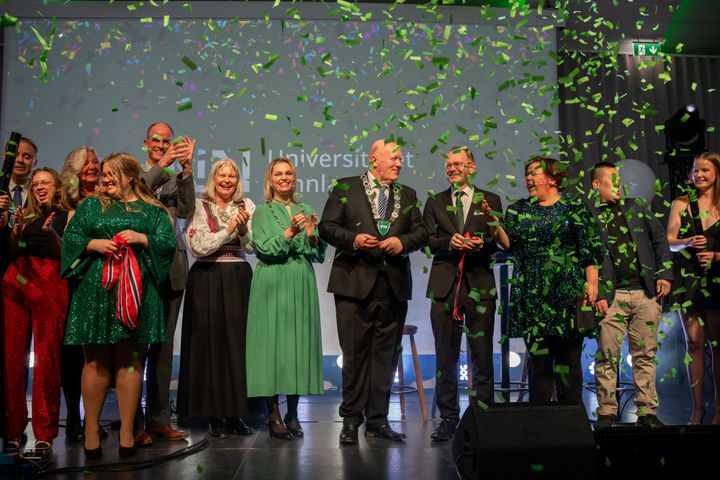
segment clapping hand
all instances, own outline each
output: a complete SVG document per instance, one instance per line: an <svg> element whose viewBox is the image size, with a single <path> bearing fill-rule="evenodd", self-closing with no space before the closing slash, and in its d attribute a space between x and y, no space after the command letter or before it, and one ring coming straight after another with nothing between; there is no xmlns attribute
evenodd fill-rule
<svg viewBox="0 0 720 480"><path fill-rule="evenodd" d="M56 213L52 211L45 221L42 226L42 230L46 232L55 233L54 226L53 228L53 223Z"/></svg>

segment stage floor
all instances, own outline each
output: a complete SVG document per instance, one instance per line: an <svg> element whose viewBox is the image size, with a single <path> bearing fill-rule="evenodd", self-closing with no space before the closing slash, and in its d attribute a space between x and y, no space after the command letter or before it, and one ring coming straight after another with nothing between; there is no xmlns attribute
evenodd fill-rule
<svg viewBox="0 0 720 480"><path fill-rule="evenodd" d="M81 443L66 443L63 428L54 444L50 470L77 466L76 472L50 473L42 478L83 479L235 479L272 480L295 479L381 480L398 479L448 479L457 478L453 461L451 443L432 444L430 434L440 421L438 417L424 424L416 393L406 395L406 416L402 419L398 395L391 396L390 417L392 427L409 435L405 442L391 442L374 438L365 439L361 429L359 446L340 446L337 440L342 424L337 412L341 397L338 391L329 391L323 396L301 398L299 413L305 432L305 439L286 441L270 438L265 427L259 428L252 436L244 437L232 435L225 439L208 438L208 447L185 457L162 461L164 457L194 446L201 448L208 433L201 426L190 428L191 435L188 441L160 441L149 447L140 448L132 459L118 462L118 431L108 425L118 418L116 401L111 392L102 417L110 436L103 441L103 460L86 464ZM689 416L689 395L678 398L664 398L659 417L668 424L683 424ZM631 399L624 411L623 421L634 421L634 406ZM585 400L589 413L595 408L594 393L586 389ZM93 471L100 466L117 462L117 471ZM430 411L433 391L427 389L426 395ZM33 445L32 430L28 426L28 447ZM137 469L141 462L163 462ZM461 403L463 410L467 405L467 397L463 393Z"/></svg>

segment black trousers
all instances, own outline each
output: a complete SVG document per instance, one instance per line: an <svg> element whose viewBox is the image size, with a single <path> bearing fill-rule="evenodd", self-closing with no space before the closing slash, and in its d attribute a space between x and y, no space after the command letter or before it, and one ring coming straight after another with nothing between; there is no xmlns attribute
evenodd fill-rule
<svg viewBox="0 0 720 480"><path fill-rule="evenodd" d="M568 401L576 403L582 403L583 376L582 375L581 356L584 337L580 336L575 336L564 338L549 336L543 337L532 337L525 339L526 347L531 357L529 376L529 396L530 402L546 402L551 401L553 393L556 390L558 401Z"/></svg>
<svg viewBox="0 0 720 480"><path fill-rule="evenodd" d="M146 401L145 424L149 427L159 427L170 423L171 414L169 389L171 381L173 356L174 338L183 297L185 290L173 290L168 279L161 286L161 291L166 323L166 333L167 339L164 343L150 344L147 353L146 386ZM142 409L138 410L142 415Z"/></svg>
<svg viewBox="0 0 720 480"><path fill-rule="evenodd" d="M399 355L399 348L408 307L407 301L399 301L393 293L386 274L381 273L367 298L361 300L335 295L336 314L339 340L343 355L342 380L342 403L338 411L345 424L354 424L359 426L365 420L369 426L379 426L386 423L389 405L390 391L394 378L394 371Z"/></svg>
<svg viewBox="0 0 720 480"><path fill-rule="evenodd" d="M494 330L495 300L483 300L476 302L469 297L470 289L465 281L461 286L459 307L465 318L464 322L453 320L451 316L456 292L455 285L446 299L438 299L432 304L430 314L435 344L436 360L436 391L435 400L442 419L458 423L460 416L460 410L458 396L458 373L457 364L460 354L462 333L465 331L470 350L469 354L472 367L472 381L475 399L487 404L494 402L493 336Z"/></svg>

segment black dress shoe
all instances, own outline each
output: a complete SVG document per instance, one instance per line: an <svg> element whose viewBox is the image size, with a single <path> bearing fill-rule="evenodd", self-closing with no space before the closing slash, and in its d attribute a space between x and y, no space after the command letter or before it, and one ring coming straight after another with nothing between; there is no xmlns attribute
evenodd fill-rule
<svg viewBox="0 0 720 480"><path fill-rule="evenodd" d="M227 432L226 425L224 419L216 418L210 418L209 421L210 432L209 432L212 437L221 439L225 439L228 437Z"/></svg>
<svg viewBox="0 0 720 480"><path fill-rule="evenodd" d="M454 436L456 429L456 424L448 420L442 420L439 426L432 432L431 436L432 442L442 442L450 440Z"/></svg>
<svg viewBox="0 0 720 480"><path fill-rule="evenodd" d="M227 417L225 420L225 424L229 433L238 435L245 436L253 435L253 431L241 418L237 417Z"/></svg>
<svg viewBox="0 0 720 480"><path fill-rule="evenodd" d="M388 440L397 441L401 441L406 438L406 434L400 432L394 431L387 423L376 427L368 425L366 425L365 432L365 437L377 437L382 438Z"/></svg>
<svg viewBox="0 0 720 480"><path fill-rule="evenodd" d="M270 436L283 440L292 440L293 436L286 428L284 424L279 420L268 420L267 424L268 426Z"/></svg>
<svg viewBox="0 0 720 480"><path fill-rule="evenodd" d="M66 421L65 433L66 439L70 442L80 442L84 440L84 428L81 421Z"/></svg>
<svg viewBox="0 0 720 480"><path fill-rule="evenodd" d="M304 438L304 433L301 425L297 417L290 417L286 416L284 419L284 422L287 429L292 435L293 437L300 438Z"/></svg>
<svg viewBox="0 0 720 480"><path fill-rule="evenodd" d="M339 439L341 444L358 444L358 426L351 424L344 424L340 434Z"/></svg>

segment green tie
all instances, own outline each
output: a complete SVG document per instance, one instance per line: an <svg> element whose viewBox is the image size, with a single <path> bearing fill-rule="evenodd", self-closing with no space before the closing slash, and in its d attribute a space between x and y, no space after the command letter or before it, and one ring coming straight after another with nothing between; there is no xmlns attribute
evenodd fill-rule
<svg viewBox="0 0 720 480"><path fill-rule="evenodd" d="M455 193L456 199L455 205L456 207L455 214L460 233L463 233L465 221L464 212L464 207L462 202L462 198L465 192L462 191L458 191Z"/></svg>

